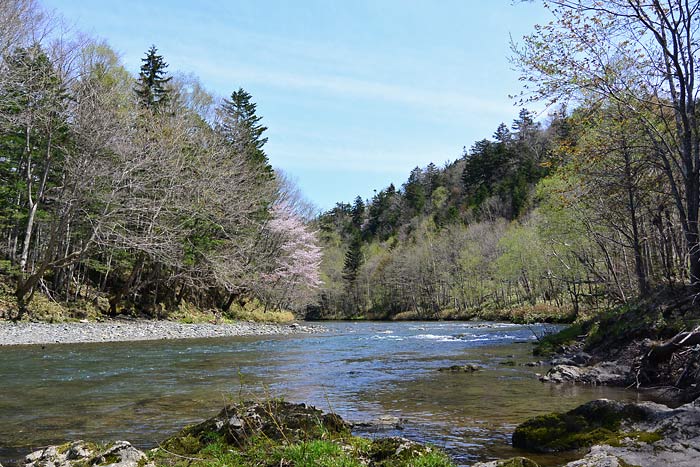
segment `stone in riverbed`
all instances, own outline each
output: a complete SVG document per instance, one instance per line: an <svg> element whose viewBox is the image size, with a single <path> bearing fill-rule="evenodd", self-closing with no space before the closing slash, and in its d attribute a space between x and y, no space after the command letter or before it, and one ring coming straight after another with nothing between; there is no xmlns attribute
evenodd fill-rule
<svg viewBox="0 0 700 467"><path fill-rule="evenodd" d="M379 431L384 430L402 430L405 420L396 416L388 415L383 415L375 419L368 421L358 422L353 424L353 428L360 428L364 430L375 430Z"/></svg>
<svg viewBox="0 0 700 467"><path fill-rule="evenodd" d="M385 466L396 465L400 463L405 463L429 453L433 451L433 448L421 444L401 437L391 437L378 439L373 441L369 449L369 455L371 459L370 465L378 465Z"/></svg>
<svg viewBox="0 0 700 467"><path fill-rule="evenodd" d="M676 467L697 467L700 456L700 401L684 405L676 409L649 402L639 404L605 400L590 402L564 414L552 414L534 418L518 426L513 436L513 446L536 452L556 452L581 448L594 445L583 459L569 463L566 467L611 467L632 465L646 467L669 465Z"/></svg>
<svg viewBox="0 0 700 467"><path fill-rule="evenodd" d="M546 362L539 360L541 361L536 361L524 363L523 366L532 367L543 366L547 363Z"/></svg>
<svg viewBox="0 0 700 467"><path fill-rule="evenodd" d="M482 368L481 366L474 364L468 364L464 365L454 365L447 367L440 368L437 370L441 372L460 373L472 373L481 370Z"/></svg>
<svg viewBox="0 0 700 467"><path fill-rule="evenodd" d="M582 367L571 365L559 365L555 366L548 371L546 375L539 378L542 382L562 383L567 382L588 384L617 385L624 385L627 380L628 367L612 362L607 362L589 367Z"/></svg>

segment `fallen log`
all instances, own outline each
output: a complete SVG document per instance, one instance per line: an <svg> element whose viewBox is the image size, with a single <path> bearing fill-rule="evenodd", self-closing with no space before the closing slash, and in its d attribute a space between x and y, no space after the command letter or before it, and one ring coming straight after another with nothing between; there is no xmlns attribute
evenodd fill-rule
<svg viewBox="0 0 700 467"><path fill-rule="evenodd" d="M652 347L646 354L643 359L644 367L655 367L662 363L667 361L678 351L685 348L692 347L700 344L700 325L691 331L681 332L666 342Z"/></svg>

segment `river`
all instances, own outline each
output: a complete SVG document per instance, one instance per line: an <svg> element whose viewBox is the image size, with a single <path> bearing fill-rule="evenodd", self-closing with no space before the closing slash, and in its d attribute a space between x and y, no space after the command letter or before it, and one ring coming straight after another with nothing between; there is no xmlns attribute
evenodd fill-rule
<svg viewBox="0 0 700 467"><path fill-rule="evenodd" d="M0 349L0 462L5 463L37 447L77 439L100 441L123 439L147 449L185 425L213 416L229 401L278 395L295 402L306 402L337 413L350 421L364 421L388 414L403 419L403 430L377 433L358 433L369 436L399 435L445 448L461 466L480 460L520 454L508 446L509 438L515 426L529 417L553 411L567 410L595 398L638 400L637 393L613 388L542 384L537 379L534 371L545 372L547 367L527 368L534 334L546 331L542 326L529 327L502 323L466 322L340 322L323 324L329 330L321 334L116 343L9 347ZM467 363L482 365L485 369L471 374L439 372L440 367ZM552 466L559 461L543 457L534 458Z"/></svg>

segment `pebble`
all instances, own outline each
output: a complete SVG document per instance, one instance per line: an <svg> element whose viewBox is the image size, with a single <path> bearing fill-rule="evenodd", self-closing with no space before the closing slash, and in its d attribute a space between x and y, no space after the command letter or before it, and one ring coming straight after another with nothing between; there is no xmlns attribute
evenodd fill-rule
<svg viewBox="0 0 700 467"><path fill-rule="evenodd" d="M325 329L319 326L294 324L277 324L242 322L230 324L185 324L168 321L157 321L137 320L126 322L117 321L99 322L81 322L57 324L22 322L16 323L0 322L0 346L81 343L177 339L242 336L260 336L323 332Z"/></svg>

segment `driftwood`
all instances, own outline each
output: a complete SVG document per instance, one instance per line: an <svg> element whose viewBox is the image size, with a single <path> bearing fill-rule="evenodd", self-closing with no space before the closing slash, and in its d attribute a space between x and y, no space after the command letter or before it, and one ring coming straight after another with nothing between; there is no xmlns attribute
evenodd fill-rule
<svg viewBox="0 0 700 467"><path fill-rule="evenodd" d="M634 371L637 388L655 380L659 365L668 361L677 353L700 344L700 325L691 331L681 332L669 340L660 344L652 346L637 362L633 367L637 369ZM686 367L682 370L681 375L675 383L675 387L680 387L683 381L691 373L697 373L693 368L693 359L689 359L686 363Z"/></svg>
<svg viewBox="0 0 700 467"><path fill-rule="evenodd" d="M700 344L700 325L691 331L681 332L669 340L659 345L653 346L646 354L643 359L646 366L655 367L671 358L673 354L682 349L695 346Z"/></svg>

